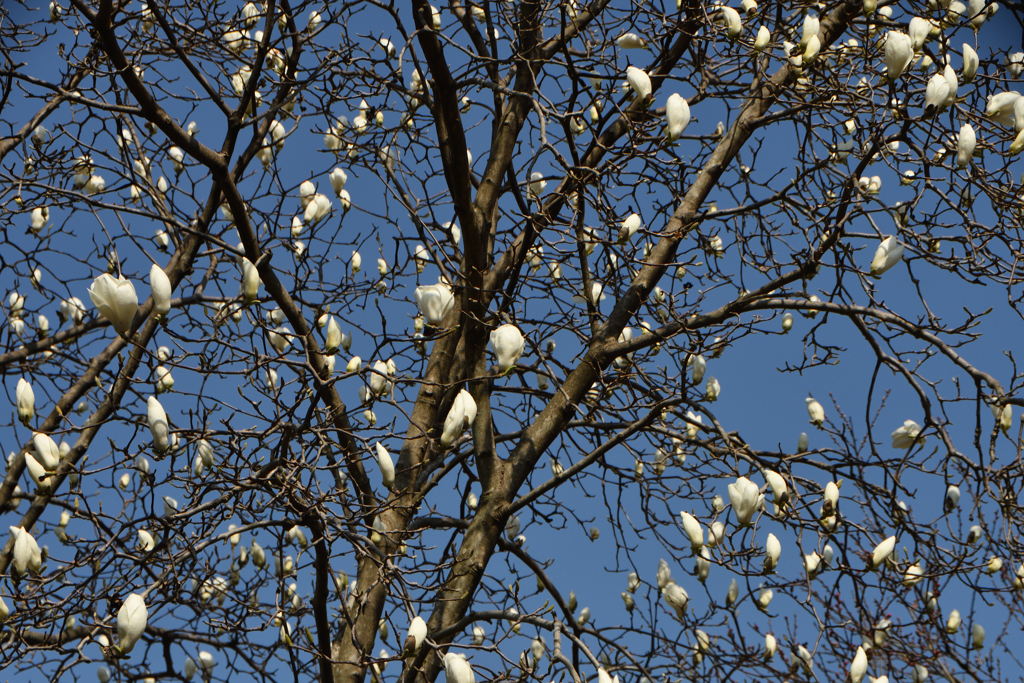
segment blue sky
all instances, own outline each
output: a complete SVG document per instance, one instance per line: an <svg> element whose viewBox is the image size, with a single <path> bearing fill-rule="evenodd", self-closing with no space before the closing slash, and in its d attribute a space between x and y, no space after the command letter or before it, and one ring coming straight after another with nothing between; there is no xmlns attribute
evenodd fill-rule
<svg viewBox="0 0 1024 683"><path fill-rule="evenodd" d="M711 518L711 497L717 493L728 500L726 485L735 479L734 462L712 462L705 453L691 454L683 467L671 467L665 478L678 477L678 487L659 501L648 486L638 486L631 480L635 454L619 448L608 455L605 469L596 469L573 484L557 489L556 500L544 508L551 514L550 522L527 513L521 514L527 550L540 559L553 559L549 571L564 596L574 590L581 606L590 606L597 627L622 624L626 614L619 593L625 589L627 571L636 570L647 584L637 594L636 623L657 613L658 627L668 639L689 642L693 636L682 633L652 589L658 558L670 559L674 578L689 591L691 598L689 632L697 624L718 638L729 626L720 612L707 612L710 602L720 601L733 574L724 567L713 566L705 591L689 573L693 563L687 547L677 552L674 560L656 540L658 533L675 546L686 546L678 519L678 510L694 511L706 524ZM889 446L889 434L907 419L922 420L922 411L912 391L887 368L880 369L870 410L864 410L875 357L851 324L838 317L821 314L813 320L796 314L793 330L781 335L781 319L766 312L764 321L751 325L757 333L735 339L719 359L708 357L708 374L718 378L722 388L720 400L709 406L727 430L737 430L756 449L794 453L799 433L808 432L812 449L834 448L843 453L858 449L862 459L891 459L901 455ZM349 175L347 187L355 208L342 218L335 199L335 212L328 224L303 234L308 248L328 255L324 270L308 273L299 269L305 287L321 278L326 284L344 283L350 288L343 304L332 309L353 339L353 351L367 362L396 356L404 361L401 373L415 375L418 368L407 337L416 311L412 295L415 285L436 282L437 268L431 265L418 279L407 266L404 276L389 276L388 296L375 295L371 287L378 280L375 262L382 255L391 267L406 262L419 238L399 203L383 189L381 181L367 167L342 163ZM0 273L0 292L15 288L28 296L27 309L45 313L55 326L57 297L41 303L42 296L31 290L27 277L36 263L45 269L45 281L59 296L76 295L88 303L86 288L104 265L100 255L112 234L126 274L135 280L141 300L149 293L143 277L153 259L166 266L168 256L158 253L150 240L156 225L144 215L123 214L124 229L113 220L111 211L99 211L98 219L81 212L71 215L65 208L53 207L50 221L57 229L43 242L22 233L28 216L16 213L7 228L3 250L16 264ZM1022 328L1020 318L1007 304L1007 291L996 286L966 285L962 279L915 260L909 252L904 262L870 285L875 299L910 320L924 315L912 276L919 278L931 312L948 323L967 320L964 306L975 314L992 307L977 329L983 334L969 344L963 354L1011 388L1013 365L1007 354ZM122 496L113 485L138 454L148 454L146 426L123 423L106 429L90 450L90 466L95 469L85 479L83 499L110 512L121 508L123 499L130 502L119 535L130 536L144 514L158 515L162 505L160 495L172 495L185 504L191 490L182 473L189 469L193 450L152 465L161 484L157 491L143 491L136 483ZM281 186L261 175L258 162L254 162L255 173L242 184L243 191L251 192L253 207L270 224L264 245L275 249L275 262L287 272L289 255L285 250L292 213L298 209L298 183L316 177L319 191L332 196L326 174L338 161L323 149L321 117L308 116L288 139L275 163L280 172ZM238 390L255 396L251 383L263 383L263 374L237 365L224 365L218 382L202 385L197 361L176 351L175 393L161 398L172 422L179 428L200 428L199 407L212 411L210 427L229 417L233 427L260 429L272 404L265 399L244 410L238 402ZM699 310L707 311L736 296L738 285L732 278L741 266L731 221L708 221L700 228L706 237L717 233L723 237L726 252L716 265L723 275L708 273L708 266L691 265L687 275L664 279L660 286L674 296L678 306L703 294ZM977 420L972 383L945 358L920 358L923 373L938 384L936 389L944 398L960 394L964 399L944 406L957 448L970 453L976 423L985 442L994 422L984 405ZM788 596L779 591L768 616L756 612L747 596L733 627L773 630L781 641L784 631L796 642L813 642L818 631L811 617L797 605L805 595L793 588ZM759 150L755 164L746 153L740 157L754 168L751 178L775 187L795 173L795 155L791 148L796 133L781 124L757 133L748 148ZM623 169L623 184L608 189L615 219L619 220L632 210L640 211L646 228L656 232L664 222L664 213L655 208L670 201L663 192L640 183L643 167L633 164ZM916 521L944 531L948 520L942 517L941 501L945 485L955 478L915 474L912 467L900 482L908 491L896 495L912 509ZM808 552L823 545L809 530L800 537L765 519L757 531L732 540L734 548L742 543L760 549L769 530L778 534L784 547L778 576L793 577L801 572L798 545ZM673 151L685 162L700 153L700 137L709 135L720 120L730 124L736 102L722 103L707 99L693 107L693 120L685 138ZM496 556L486 590L507 595L507 586L519 577L520 612L540 609L548 596L534 596L534 578L516 561ZM190 102L168 102L168 109L183 122L196 121L200 127L199 139L216 147L223 132L210 103L200 99ZM989 636L995 640L1001 605L985 606L963 585L953 581L943 585L942 608L944 613L955 604L966 615L971 611L994 626ZM197 168L191 167L176 181L172 195L180 219L186 219L202 204L209 182ZM841 413L849 416L854 426L843 444L808 424L804 398L810 393L822 403L833 428ZM538 324L538 329L525 329L533 345L552 339L557 342L556 359L572 367L583 350L574 334ZM474 170L482 170L489 133L484 106L489 98L471 91L474 107L466 119L477 124L469 132L469 147L474 153ZM529 169L555 174L559 167L553 156L538 147L539 132L533 119L523 138L536 154L524 146L520 173L525 176ZM881 175L884 187L878 198L887 206L914 196L915 187L899 186L896 173L907 165L897 164L895 170L884 161L869 167L867 175ZM860 218L847 229L865 237L849 239L854 252L848 257L865 272L869 267L878 238L872 225ZM359 431L368 448L392 425L399 434L405 431L404 415L411 403L405 400L398 408L377 403L378 430ZM806 338L813 325L818 343L834 345L843 349L836 362L799 372L781 372L788 367L797 367L815 351ZM987 46L1017 46L1016 30L1004 13L985 26L983 33ZM554 308L544 289L530 283L530 298L514 311L520 319L542 318ZM132 419L143 416L151 378L144 371L120 415ZM367 11L345 28L362 36L358 42L370 53L375 49L370 42L380 34L377 19ZM46 46L28 54L33 75L52 78L62 66ZM663 366L668 373L679 372L685 358L666 349L656 356L638 354L650 374ZM892 528L871 528L870 510L860 510L856 496L843 500L843 512L868 526L868 537L881 540ZM204 294L234 297L238 281L233 266L220 269L220 280L212 282ZM167 332L157 334L157 344L170 344L176 334L190 340L197 330L181 316L173 317ZM442 514L456 515L460 501L444 486L426 504ZM251 346L254 354L266 353L267 346L261 333L251 333L244 322L231 342ZM40 382L36 389L39 411L47 411L66 384ZM827 267L806 289L826 301L836 284L834 273ZM800 223L791 234L779 240L794 252L807 246L804 230L814 239L814 223ZM832 543L851 565L860 566L855 554L861 539L840 534ZM7 453L30 436L21 425L0 430L0 444ZM424 535L425 554L436 559L448 542L452 532L444 531ZM518 429L536 413L536 407L519 411L512 417L498 417L497 429L504 432ZM934 467L945 453L933 451L938 441L933 436L923 449L910 457L915 464ZM970 522L970 495L966 490L960 519L949 523L948 534L962 539ZM528 647L532 629L524 625L522 632L500 649L515 662L519 651ZM112 337L110 330L90 335L79 351L82 355L97 353ZM827 573L814 585L821 593L838 586L838 594L849 600L851 587ZM675 90L692 97L691 80L680 74L680 81L658 93L654 106L663 106L666 96ZM356 414L358 377L342 380L338 390ZM358 111L358 98L332 103L331 114L354 119ZM209 528L189 528L196 536L226 532L228 524L240 520L228 513ZM714 262L695 241L683 244L684 261ZM111 201L125 201L127 184L113 182L114 165L107 165ZM348 282L347 262L356 247L363 256L363 272ZM293 368L279 368L289 398L301 387ZM27 101L15 93L9 106L13 120L22 120L29 110ZM737 205L738 199L722 191L709 197L723 212ZM743 286L750 290L764 283L764 276L744 265ZM905 624L909 618L890 603L880 603L873 609L880 617L890 612ZM69 124L51 144L72 151L71 135L76 129ZM48 543L56 559L67 553L50 531L40 535L40 541ZM227 222L219 219L214 230L229 245L238 242ZM438 162L427 141L417 152L403 152L403 162L410 165L418 153ZM172 615L158 612L160 626L191 618L183 609ZM1014 455L1013 444L1004 437L998 438L997 456L1008 459ZM649 465L653 459L653 450L643 440L630 444ZM563 324L575 317L583 325L582 307L560 313L554 322ZM823 484L825 480L820 470L794 468L793 473ZM396 106L394 94L374 99L368 92L365 96L371 106ZM612 637L640 648L642 637L611 630ZM152 157L170 181L175 176L164 153ZM392 635L405 626L404 612L388 606L393 615ZM443 201L444 189L437 179L421 191ZM891 219L879 212L877 222L883 236L894 232ZM5 174L15 176L22 170L13 154L4 162ZM530 484L538 485L547 475L547 458L543 458ZM494 656L478 653L472 662L482 667L496 666ZM590 266L600 269L607 258L607 246L596 251ZM634 551L616 550L616 524ZM740 582L756 594L759 583L774 580L752 576ZM987 561L988 553L979 548L966 560L979 566ZM109 152L115 129L108 119L102 143ZM11 397L21 371L9 371L5 383ZM979 222L990 221L991 213L980 199L976 208ZM872 425L873 448L865 446L865 412ZM612 216L601 216L600 235L616 227ZM310 304L320 303L323 295L313 286L305 293ZM892 485L874 469L866 471L879 487ZM336 568L355 573L350 556L338 560ZM622 259L643 243L639 239L617 252ZM269 548L273 542L270 532L259 531L259 542ZM659 513L654 520L645 519L641 501ZM385 114L386 125L393 125L399 114L389 108ZM261 445L255 437L247 440L248 452L258 451ZM502 229L510 229L516 222L511 207ZM592 525L602 533L597 541L590 541L587 534ZM259 320L273 305L246 313ZM571 450L559 456L565 466L578 454ZM898 548L916 552L910 540L902 537ZM519 378L498 379L499 385L519 386ZM451 219L442 208L432 216L438 222ZM372 481L379 486L379 475L368 458ZM394 634L383 645L394 653L396 643ZM414 397L415 385L402 388L407 399ZM559 509L559 505L577 512L578 521ZM611 299L599 306L604 315L611 311ZM137 573L129 580L142 587L144 577ZM386 444L395 452L400 441L391 437ZM623 68L630 58L620 54L616 65ZM21 258L36 249L39 243L49 250ZM856 303L868 302L868 293L860 291ZM1012 572L1021 558L1006 558ZM84 650L91 658L99 655L93 645ZM908 349L905 339L895 340L896 348ZM321 486L331 485L325 472L320 475ZM278 203L276 194L287 193L289 200ZM46 515L43 520L52 526L57 515ZM969 37L958 34L952 42L956 45ZM18 673L8 680L28 680L26 675ZM181 78L180 88L187 84L184 73L172 73ZM216 550L224 556L229 552L224 543ZM785 615L800 614L797 621L786 621ZM495 598L495 602L511 607L510 600ZM256 187L271 194L256 198ZM276 629L270 628L265 637L276 638ZM893 676L899 669L875 671ZM526 355L522 362L533 363L537 357ZM192 189L201 204L192 206ZM94 127L97 121L82 124L87 131ZM463 476L455 488L462 490L466 482ZM273 593L267 589L263 599L273 600ZM1014 162L1013 174L1020 174L1019 162ZM608 73L607 77L621 80L620 73ZM628 395L620 394L618 400L628 404ZM708 340L724 332L711 330ZM300 594L311 589L300 582ZM535 385L535 377L527 376L526 383ZM394 663L386 676L392 675L398 668ZM683 283L691 283L692 291L683 290ZM79 424L83 418L71 417L72 424ZM163 482L174 471L176 480ZM760 473L751 476L761 486ZM300 568L309 555L300 555ZM675 528L663 523L674 518ZM216 491L206 491L203 496L213 497ZM624 17L626 8L615 8ZM312 623L307 615L301 625ZM749 314L742 322L753 323ZM584 429L581 444L588 438ZM995 155L989 151L986 163ZM301 396L293 402L301 406Z"/></svg>

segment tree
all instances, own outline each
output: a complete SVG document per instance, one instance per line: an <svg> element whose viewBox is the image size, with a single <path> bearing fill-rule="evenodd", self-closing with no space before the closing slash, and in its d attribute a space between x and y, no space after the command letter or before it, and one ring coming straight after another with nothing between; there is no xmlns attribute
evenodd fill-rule
<svg viewBox="0 0 1024 683"><path fill-rule="evenodd" d="M0 555L4 668L24 680L36 669L51 679L206 680L434 681L444 667L449 679L630 680L822 679L991 680L1021 676L1013 646L1021 618L1020 426L1013 417L1021 383L1012 348L1019 319L1022 194L1013 178L1024 139L1024 98L1012 90L1024 57L999 49L998 4L830 2L813 6L745 0L740 9L694 2L428 3L239 4L74 2L4 9L3 290L7 292L1 365L12 409L0 433L10 454L0 504L10 536Z"/></svg>

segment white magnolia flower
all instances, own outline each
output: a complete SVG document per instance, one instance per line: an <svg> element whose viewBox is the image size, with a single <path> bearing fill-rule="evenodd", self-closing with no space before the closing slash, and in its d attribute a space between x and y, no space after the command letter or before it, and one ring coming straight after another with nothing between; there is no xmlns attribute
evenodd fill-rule
<svg viewBox="0 0 1024 683"><path fill-rule="evenodd" d="M159 366L155 369L156 387L156 392L159 394L172 390L174 385L174 380L169 369L164 366Z"/></svg>
<svg viewBox="0 0 1024 683"><path fill-rule="evenodd" d="M1021 97L1020 93L1013 91L1005 91L988 96L985 115L1002 125L1008 127L1014 125L1014 106L1017 100Z"/></svg>
<svg viewBox="0 0 1024 683"><path fill-rule="evenodd" d="M413 256L417 274L421 274L425 269L426 265L430 262L431 258L429 252L425 246L421 244L417 244L415 247Z"/></svg>
<svg viewBox="0 0 1024 683"><path fill-rule="evenodd" d="M770 633L765 635L765 647L764 658L766 661L772 659L777 651L778 648L776 638Z"/></svg>
<svg viewBox="0 0 1024 683"><path fill-rule="evenodd" d="M1024 52L1016 52L1007 55L1004 60L1004 65L1006 68L1008 73L1012 79L1018 79L1024 69Z"/></svg>
<svg viewBox="0 0 1024 683"><path fill-rule="evenodd" d="M739 594L739 588L737 580L733 577L727 590L726 599L726 606L730 607L737 601Z"/></svg>
<svg viewBox="0 0 1024 683"><path fill-rule="evenodd" d="M968 166L974 154L977 140L975 132L973 128L970 124L966 124L961 127L958 137L957 146L957 167L962 168Z"/></svg>
<svg viewBox="0 0 1024 683"><path fill-rule="evenodd" d="M684 530L691 544L691 549L694 554L698 553L704 545L703 527L697 519L685 511L681 511L680 516L682 520Z"/></svg>
<svg viewBox="0 0 1024 683"><path fill-rule="evenodd" d="M963 82L968 83L972 81L977 72L979 65L979 58L975 50L969 44L964 43L962 47L963 55L963 66L961 74Z"/></svg>
<svg viewBox="0 0 1024 683"><path fill-rule="evenodd" d="M378 155L381 162L382 162L389 173L394 173L396 167L399 159L399 150L395 147L386 145L381 148ZM378 117L380 117L382 113L378 113Z"/></svg>
<svg viewBox="0 0 1024 683"><path fill-rule="evenodd" d="M949 89L947 97L942 106L943 109L949 108L955 103L958 92L959 84L956 73L950 65L946 64L943 70L942 74L947 82ZM890 143L896 145L894 152L898 151L898 142L894 143Z"/></svg>
<svg viewBox="0 0 1024 683"><path fill-rule="evenodd" d="M849 677L851 683L861 683L867 671L868 661L867 655L863 647L858 647L850 668Z"/></svg>
<svg viewBox="0 0 1024 683"><path fill-rule="evenodd" d="M908 34L911 40L912 49L916 52L920 52L930 33L932 26L931 22L927 19L914 16L910 21L908 25Z"/></svg>
<svg viewBox="0 0 1024 683"><path fill-rule="evenodd" d="M970 23L976 34L989 16L989 12L985 9L985 0L969 0L968 3L966 16L970 19Z"/></svg>
<svg viewBox="0 0 1024 683"><path fill-rule="evenodd" d="M58 316L62 323L69 320L76 325L81 323L84 318L85 312L85 307L81 300L77 297L72 297L61 302L58 313Z"/></svg>
<svg viewBox="0 0 1024 683"><path fill-rule="evenodd" d="M813 62L819 54L822 46L820 39L817 35L811 36L811 38L802 55L802 61L805 65Z"/></svg>
<svg viewBox="0 0 1024 683"><path fill-rule="evenodd" d="M890 556L895 548L896 540L896 536L890 536L876 546L871 556L868 561L868 569L874 571L878 569Z"/></svg>
<svg viewBox="0 0 1024 683"><path fill-rule="evenodd" d="M715 19L716 23L722 24L726 29L727 36L731 39L736 39L742 31L742 21L740 15L734 8L726 6L719 6L718 13Z"/></svg>
<svg viewBox="0 0 1024 683"><path fill-rule="evenodd" d="M147 420L153 439L153 447L157 452L161 452L167 449L169 445L169 427L166 414L158 399L154 396L149 396L147 403Z"/></svg>
<svg viewBox="0 0 1024 683"><path fill-rule="evenodd" d="M338 125L330 126L325 130L323 138L325 150L337 153L343 148L343 144L342 135L348 126L348 122L346 118L342 116L343 122L339 121Z"/></svg>
<svg viewBox="0 0 1024 683"><path fill-rule="evenodd" d="M150 552L156 547L156 539L146 530L140 528L137 532L138 540L137 548L145 552Z"/></svg>
<svg viewBox="0 0 1024 683"><path fill-rule="evenodd" d="M946 632L952 634L958 631L962 621L961 615L957 609L953 609L949 614L946 625Z"/></svg>
<svg viewBox="0 0 1024 683"><path fill-rule="evenodd" d="M376 457L381 473L383 482L386 487L390 487L394 483L395 477L395 468L391 457L388 451L379 441L375 446Z"/></svg>
<svg viewBox="0 0 1024 683"><path fill-rule="evenodd" d="M702 416L699 414L695 414L691 411L687 411L686 417L687 427L686 425L687 437L690 439L696 439L700 431L700 425L702 425Z"/></svg>
<svg viewBox="0 0 1024 683"><path fill-rule="evenodd" d="M646 72L636 67L628 66L626 70L626 76L629 86L633 89L641 103L646 104L652 96L652 86L650 78Z"/></svg>
<svg viewBox="0 0 1024 683"><path fill-rule="evenodd" d="M604 285L597 281L592 281L589 302L593 304L596 307L600 301L605 300L606 296L603 292ZM587 303L589 299L585 299L582 295L576 295L571 299L575 302L582 303Z"/></svg>
<svg viewBox="0 0 1024 683"><path fill-rule="evenodd" d="M54 482L44 466L30 453L26 453L24 457L29 476L32 482L38 486L40 492L45 493L51 490Z"/></svg>
<svg viewBox="0 0 1024 683"><path fill-rule="evenodd" d="M412 654L417 652L427 636L427 627L426 622L419 616L415 616L411 622L408 631L407 637L404 643L404 654Z"/></svg>
<svg viewBox="0 0 1024 683"><path fill-rule="evenodd" d="M626 49L646 49L648 45L646 40L634 33L630 32L622 35L616 39L616 43L619 48Z"/></svg>
<svg viewBox="0 0 1024 683"><path fill-rule="evenodd" d="M528 186L529 192L534 198L540 197L546 187L547 183L543 178L544 178L543 174L539 172L532 172Z"/></svg>
<svg viewBox="0 0 1024 683"><path fill-rule="evenodd" d="M503 324L490 333L490 344L497 358L499 372L506 373L513 369L525 348L525 340L520 330L514 324Z"/></svg>
<svg viewBox="0 0 1024 683"><path fill-rule="evenodd" d="M958 506L961 495L959 487L951 483L947 488L946 494L945 494L943 507L945 512L949 512L957 508Z"/></svg>
<svg viewBox="0 0 1024 683"><path fill-rule="evenodd" d="M688 595L686 591L677 584L673 582L662 588L662 595L669 606L673 608L677 617L681 621L684 619L688 600Z"/></svg>
<svg viewBox="0 0 1024 683"><path fill-rule="evenodd" d="M40 433L34 433L33 438L33 446L35 450L35 456L47 471L54 471L58 467L61 456L60 449L56 443L49 435Z"/></svg>
<svg viewBox="0 0 1024 683"><path fill-rule="evenodd" d="M766 548L764 561L763 565L764 569L764 573L769 573L774 571L777 565L781 552L781 545L778 539L773 533L769 533L766 542Z"/></svg>
<svg viewBox="0 0 1024 683"><path fill-rule="evenodd" d="M888 270L898 263L902 258L904 250L904 246L896 240L896 236L890 236L882 241L876 250L874 257L871 264L870 273L872 277L878 278Z"/></svg>
<svg viewBox="0 0 1024 683"><path fill-rule="evenodd" d="M272 330L267 330L267 339L271 346L278 354L282 354L287 350L291 343L290 339L291 331L287 326L280 326Z"/></svg>
<svg viewBox="0 0 1024 683"><path fill-rule="evenodd" d="M378 38L378 44L384 52L388 59L394 59L397 55L397 49L390 39L384 37Z"/></svg>
<svg viewBox="0 0 1024 683"><path fill-rule="evenodd" d="M767 483L772 490L774 503L776 510L776 516L788 505L789 499L788 487L784 478L779 473L772 470L765 470L764 475Z"/></svg>
<svg viewBox="0 0 1024 683"><path fill-rule="evenodd" d="M972 628L972 649L977 650L983 649L986 634L983 626L979 623L975 623Z"/></svg>
<svg viewBox="0 0 1024 683"><path fill-rule="evenodd" d="M30 383L23 378L19 378L16 388L16 400L18 416L20 421L27 426L34 416L35 398L33 389Z"/></svg>
<svg viewBox="0 0 1024 683"><path fill-rule="evenodd" d="M506 535L509 539L513 539L519 532L521 528L521 522L517 515L512 515L506 520L505 531Z"/></svg>
<svg viewBox="0 0 1024 683"><path fill-rule="evenodd" d="M739 525L744 526L749 525L755 512L760 508L763 501L763 496L760 492L758 486L745 477L739 477L736 482L728 486L728 495Z"/></svg>
<svg viewBox="0 0 1024 683"><path fill-rule="evenodd" d="M671 570L667 562L663 559L659 559L658 567L656 575L657 583L659 590L663 589L668 585L674 583L674 580L671 576Z"/></svg>
<svg viewBox="0 0 1024 683"><path fill-rule="evenodd" d="M13 565L16 573L23 576L30 570L37 573L41 570L42 562L41 550L33 536L26 530L20 527L10 526L10 531L15 542L12 554Z"/></svg>
<svg viewBox="0 0 1024 683"><path fill-rule="evenodd" d="M999 427L1004 434L1009 435L1009 431L1013 424L1012 416L1013 412L1012 405L1008 404L1001 406L996 403L992 403L989 407Z"/></svg>
<svg viewBox="0 0 1024 683"><path fill-rule="evenodd" d="M753 47L754 51L759 53L764 51L764 50L768 45L771 39L771 34L768 28L762 25L758 30Z"/></svg>
<svg viewBox="0 0 1024 683"><path fill-rule="evenodd" d="M239 53L243 51L249 38L248 32L243 32L235 30L229 30L222 35L222 40L226 48L230 51L235 53Z"/></svg>
<svg viewBox="0 0 1024 683"><path fill-rule="evenodd" d="M816 551L810 554L804 555L803 560L803 565L806 573L809 580L813 580L817 576L821 569L821 565L822 559Z"/></svg>
<svg viewBox="0 0 1024 683"><path fill-rule="evenodd" d="M268 138L277 151L281 151L285 144L285 139L287 135L287 131L282 123L276 119L271 121L268 130Z"/></svg>
<svg viewBox="0 0 1024 683"><path fill-rule="evenodd" d="M888 31L885 41L884 56L886 67L886 77L892 83L899 78L913 59L914 51L912 39L907 35L898 31Z"/></svg>
<svg viewBox="0 0 1024 683"><path fill-rule="evenodd" d="M618 243L623 244L629 241L642 226L642 219L637 213L633 213L623 220L620 226L620 230L618 236Z"/></svg>
<svg viewBox="0 0 1024 683"><path fill-rule="evenodd" d="M464 654L448 652L442 659L448 683L475 683L475 676L472 667L468 662Z"/></svg>
<svg viewBox="0 0 1024 683"><path fill-rule="evenodd" d="M88 291L91 299L100 314L109 321L118 334L125 334L130 328L138 307L138 299L132 282L120 276L116 279L106 272L96 278Z"/></svg>
<svg viewBox="0 0 1024 683"><path fill-rule="evenodd" d="M666 106L666 122L667 136L670 141L677 140L682 134L690 123L691 115L687 100L677 93L669 96Z"/></svg>
<svg viewBox="0 0 1024 683"><path fill-rule="evenodd" d="M415 298L420 311L428 325L437 326L441 325L444 319L452 309L454 305L454 297L451 287L443 281L439 281L438 284L417 287L414 293Z"/></svg>
<svg viewBox="0 0 1024 683"><path fill-rule="evenodd" d="M692 356L688 359L692 361L692 381L693 385L698 385L704 378L706 371L706 359L701 355Z"/></svg>
<svg viewBox="0 0 1024 683"><path fill-rule="evenodd" d="M242 272L241 293L244 302L250 303L256 300L261 280L257 267L244 255L241 259Z"/></svg>
<svg viewBox="0 0 1024 683"><path fill-rule="evenodd" d="M314 226L329 215L332 208L332 201L325 195L317 193L310 199L309 203L305 208L303 217L304 223L310 226Z"/></svg>
<svg viewBox="0 0 1024 683"><path fill-rule="evenodd" d="M125 600L118 612L117 619L118 641L118 648L123 655L131 651L144 632L147 624L148 612L143 597L132 592Z"/></svg>
<svg viewBox="0 0 1024 683"><path fill-rule="evenodd" d="M716 547L723 542L726 536L725 531L725 523L719 520L715 520L708 529L708 547Z"/></svg>
<svg viewBox="0 0 1024 683"><path fill-rule="evenodd" d="M342 338L342 333L335 317L330 315L326 327L326 344L325 353L329 355L335 354L341 346Z"/></svg>
<svg viewBox="0 0 1024 683"><path fill-rule="evenodd" d="M808 413L810 418L810 422L816 426L820 427L823 423L825 419L825 415L824 410L820 403L811 397L805 398L805 400Z"/></svg>
<svg viewBox="0 0 1024 683"><path fill-rule="evenodd" d="M332 187L336 195L340 197L340 194L344 187L347 181L347 175L343 169L335 167L330 173L329 177Z"/></svg>
<svg viewBox="0 0 1024 683"><path fill-rule="evenodd" d="M391 374L389 367L392 361L384 362L379 360L374 362L372 367L372 371L369 375L369 388L373 395L381 395L388 392L392 386L387 377Z"/></svg>
<svg viewBox="0 0 1024 683"><path fill-rule="evenodd" d="M892 447L899 449L908 449L919 444L923 446L925 441L925 437L919 437L922 427L912 420L906 420L902 426L894 431L891 436L892 440Z"/></svg>
<svg viewBox="0 0 1024 683"><path fill-rule="evenodd" d="M471 427L476 417L477 409L475 401L466 389L460 389L445 420L441 440L442 447L447 448L453 444L463 432Z"/></svg>
<svg viewBox="0 0 1024 683"><path fill-rule="evenodd" d="M950 94L950 88L949 83L942 74L936 74L929 79L926 86L925 99L925 115L933 115L944 108Z"/></svg>
<svg viewBox="0 0 1024 683"><path fill-rule="evenodd" d="M818 35L820 27L820 21L818 16L810 12L805 15L802 25L802 30L800 44L800 48L806 48L810 43L812 38Z"/></svg>
<svg viewBox="0 0 1024 683"><path fill-rule="evenodd" d="M708 375L705 388L705 396L708 402L712 402L716 401L720 395L721 388L720 383L715 377Z"/></svg>
<svg viewBox="0 0 1024 683"><path fill-rule="evenodd" d="M49 208L44 206L45 207L37 207L32 210L30 214L30 232L37 234L46 226L49 216Z"/></svg>
<svg viewBox="0 0 1024 683"><path fill-rule="evenodd" d="M154 312L159 315L166 315L170 310L172 289L170 281L163 269L158 264L153 264L150 273L150 280L151 292L154 302Z"/></svg>
<svg viewBox="0 0 1024 683"><path fill-rule="evenodd" d="M198 664L200 668L209 673L216 665L216 661L213 654L204 650L200 650L198 654Z"/></svg>

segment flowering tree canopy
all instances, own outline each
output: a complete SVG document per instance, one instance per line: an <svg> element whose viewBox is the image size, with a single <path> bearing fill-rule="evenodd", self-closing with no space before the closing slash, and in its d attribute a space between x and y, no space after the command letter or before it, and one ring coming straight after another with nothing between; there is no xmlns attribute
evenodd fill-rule
<svg viewBox="0 0 1024 683"><path fill-rule="evenodd" d="M608 0L336 3L53 0L48 7L3 6L0 28L0 218L0 363L10 410L0 416L0 439L8 460L0 491L0 515L10 532L0 555L0 666L15 680L229 680L421 683L497 680L647 683L691 680L1005 680L1019 677L1024 561L1019 415L1024 393L1013 350L1021 329L1024 116L1023 55L1003 33L1024 15L1019 4L936 2L711 3Z"/></svg>

